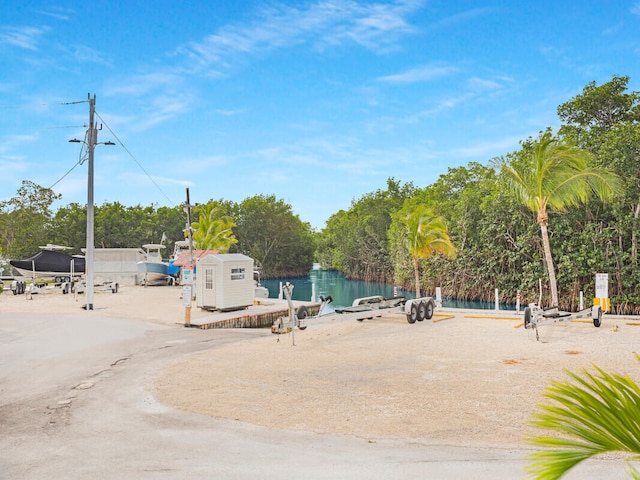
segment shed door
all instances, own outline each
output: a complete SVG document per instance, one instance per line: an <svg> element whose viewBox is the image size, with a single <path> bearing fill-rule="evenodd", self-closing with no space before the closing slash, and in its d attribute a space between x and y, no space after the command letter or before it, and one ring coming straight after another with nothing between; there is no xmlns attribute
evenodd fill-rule
<svg viewBox="0 0 640 480"><path fill-rule="evenodd" d="M215 266L207 266L204 270L204 274L203 297L202 302L203 306L208 307L215 307L216 300L215 293Z"/></svg>

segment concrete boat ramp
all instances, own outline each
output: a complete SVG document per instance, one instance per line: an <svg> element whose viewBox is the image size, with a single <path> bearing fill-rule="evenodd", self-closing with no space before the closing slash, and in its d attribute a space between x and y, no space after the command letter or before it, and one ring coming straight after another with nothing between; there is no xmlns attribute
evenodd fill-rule
<svg viewBox="0 0 640 480"><path fill-rule="evenodd" d="M227 328L270 328L275 320L281 317L288 316L289 312L287 300L266 298L258 300L251 306L243 310L225 311L212 311L210 315L203 316L201 315L196 319L192 319L186 327L190 327L204 329ZM318 312L320 304L316 302L293 301L294 308L297 309L300 305L304 305L308 310L310 316L315 316Z"/></svg>

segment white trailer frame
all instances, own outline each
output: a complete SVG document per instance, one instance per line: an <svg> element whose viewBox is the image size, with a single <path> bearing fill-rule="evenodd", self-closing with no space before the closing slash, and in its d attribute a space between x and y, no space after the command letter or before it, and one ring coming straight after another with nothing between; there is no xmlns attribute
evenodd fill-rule
<svg viewBox="0 0 640 480"><path fill-rule="evenodd" d="M381 296L370 296L356 299L352 302L352 306L342 309L336 311L336 313L352 314L356 314L356 320L361 322L365 319L371 319L375 317L380 317L384 312L399 313L405 313L408 323L413 324L417 321L421 321L432 318L437 304L436 300L431 297L423 297L407 300L403 297L399 297L385 298Z"/></svg>
<svg viewBox="0 0 640 480"><path fill-rule="evenodd" d="M524 329L534 329L536 333L536 339L539 340L539 336L538 327L545 325L556 324L562 322L580 319L592 319L595 327L601 327L603 312L601 306L597 305L574 313L561 311L556 306L549 309L543 309L533 302L524 309Z"/></svg>

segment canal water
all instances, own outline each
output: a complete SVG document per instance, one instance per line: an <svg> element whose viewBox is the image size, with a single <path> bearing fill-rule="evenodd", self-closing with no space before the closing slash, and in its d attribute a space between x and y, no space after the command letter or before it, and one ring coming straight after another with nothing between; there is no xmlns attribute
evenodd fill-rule
<svg viewBox="0 0 640 480"><path fill-rule="evenodd" d="M312 299L313 285L315 285L315 298L318 302L321 296L325 297L330 296L334 299L329 307L340 308L351 306L354 299L376 295L380 295L386 298L394 297L394 287L386 284L346 279L341 273L331 270L314 269L306 277L266 279L261 281L262 285L268 288L270 298L278 298L281 283L289 282L294 285L292 300L308 301ZM485 309L495 309L495 302L466 301L442 297L443 307L456 308ZM415 298L415 292L397 288L397 295L409 299ZM498 307L502 310L515 310L515 305L501 303ZM435 292L427 292L423 295L430 295L435 297Z"/></svg>

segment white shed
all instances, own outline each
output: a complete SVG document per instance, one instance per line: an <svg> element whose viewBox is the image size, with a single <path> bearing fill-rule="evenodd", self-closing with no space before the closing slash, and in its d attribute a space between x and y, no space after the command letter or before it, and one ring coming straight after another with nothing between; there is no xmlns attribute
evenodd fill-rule
<svg viewBox="0 0 640 480"><path fill-rule="evenodd" d="M253 304L254 293L253 270L254 259L242 254L210 254L197 260L196 267L196 306L206 310L236 310L245 308Z"/></svg>

